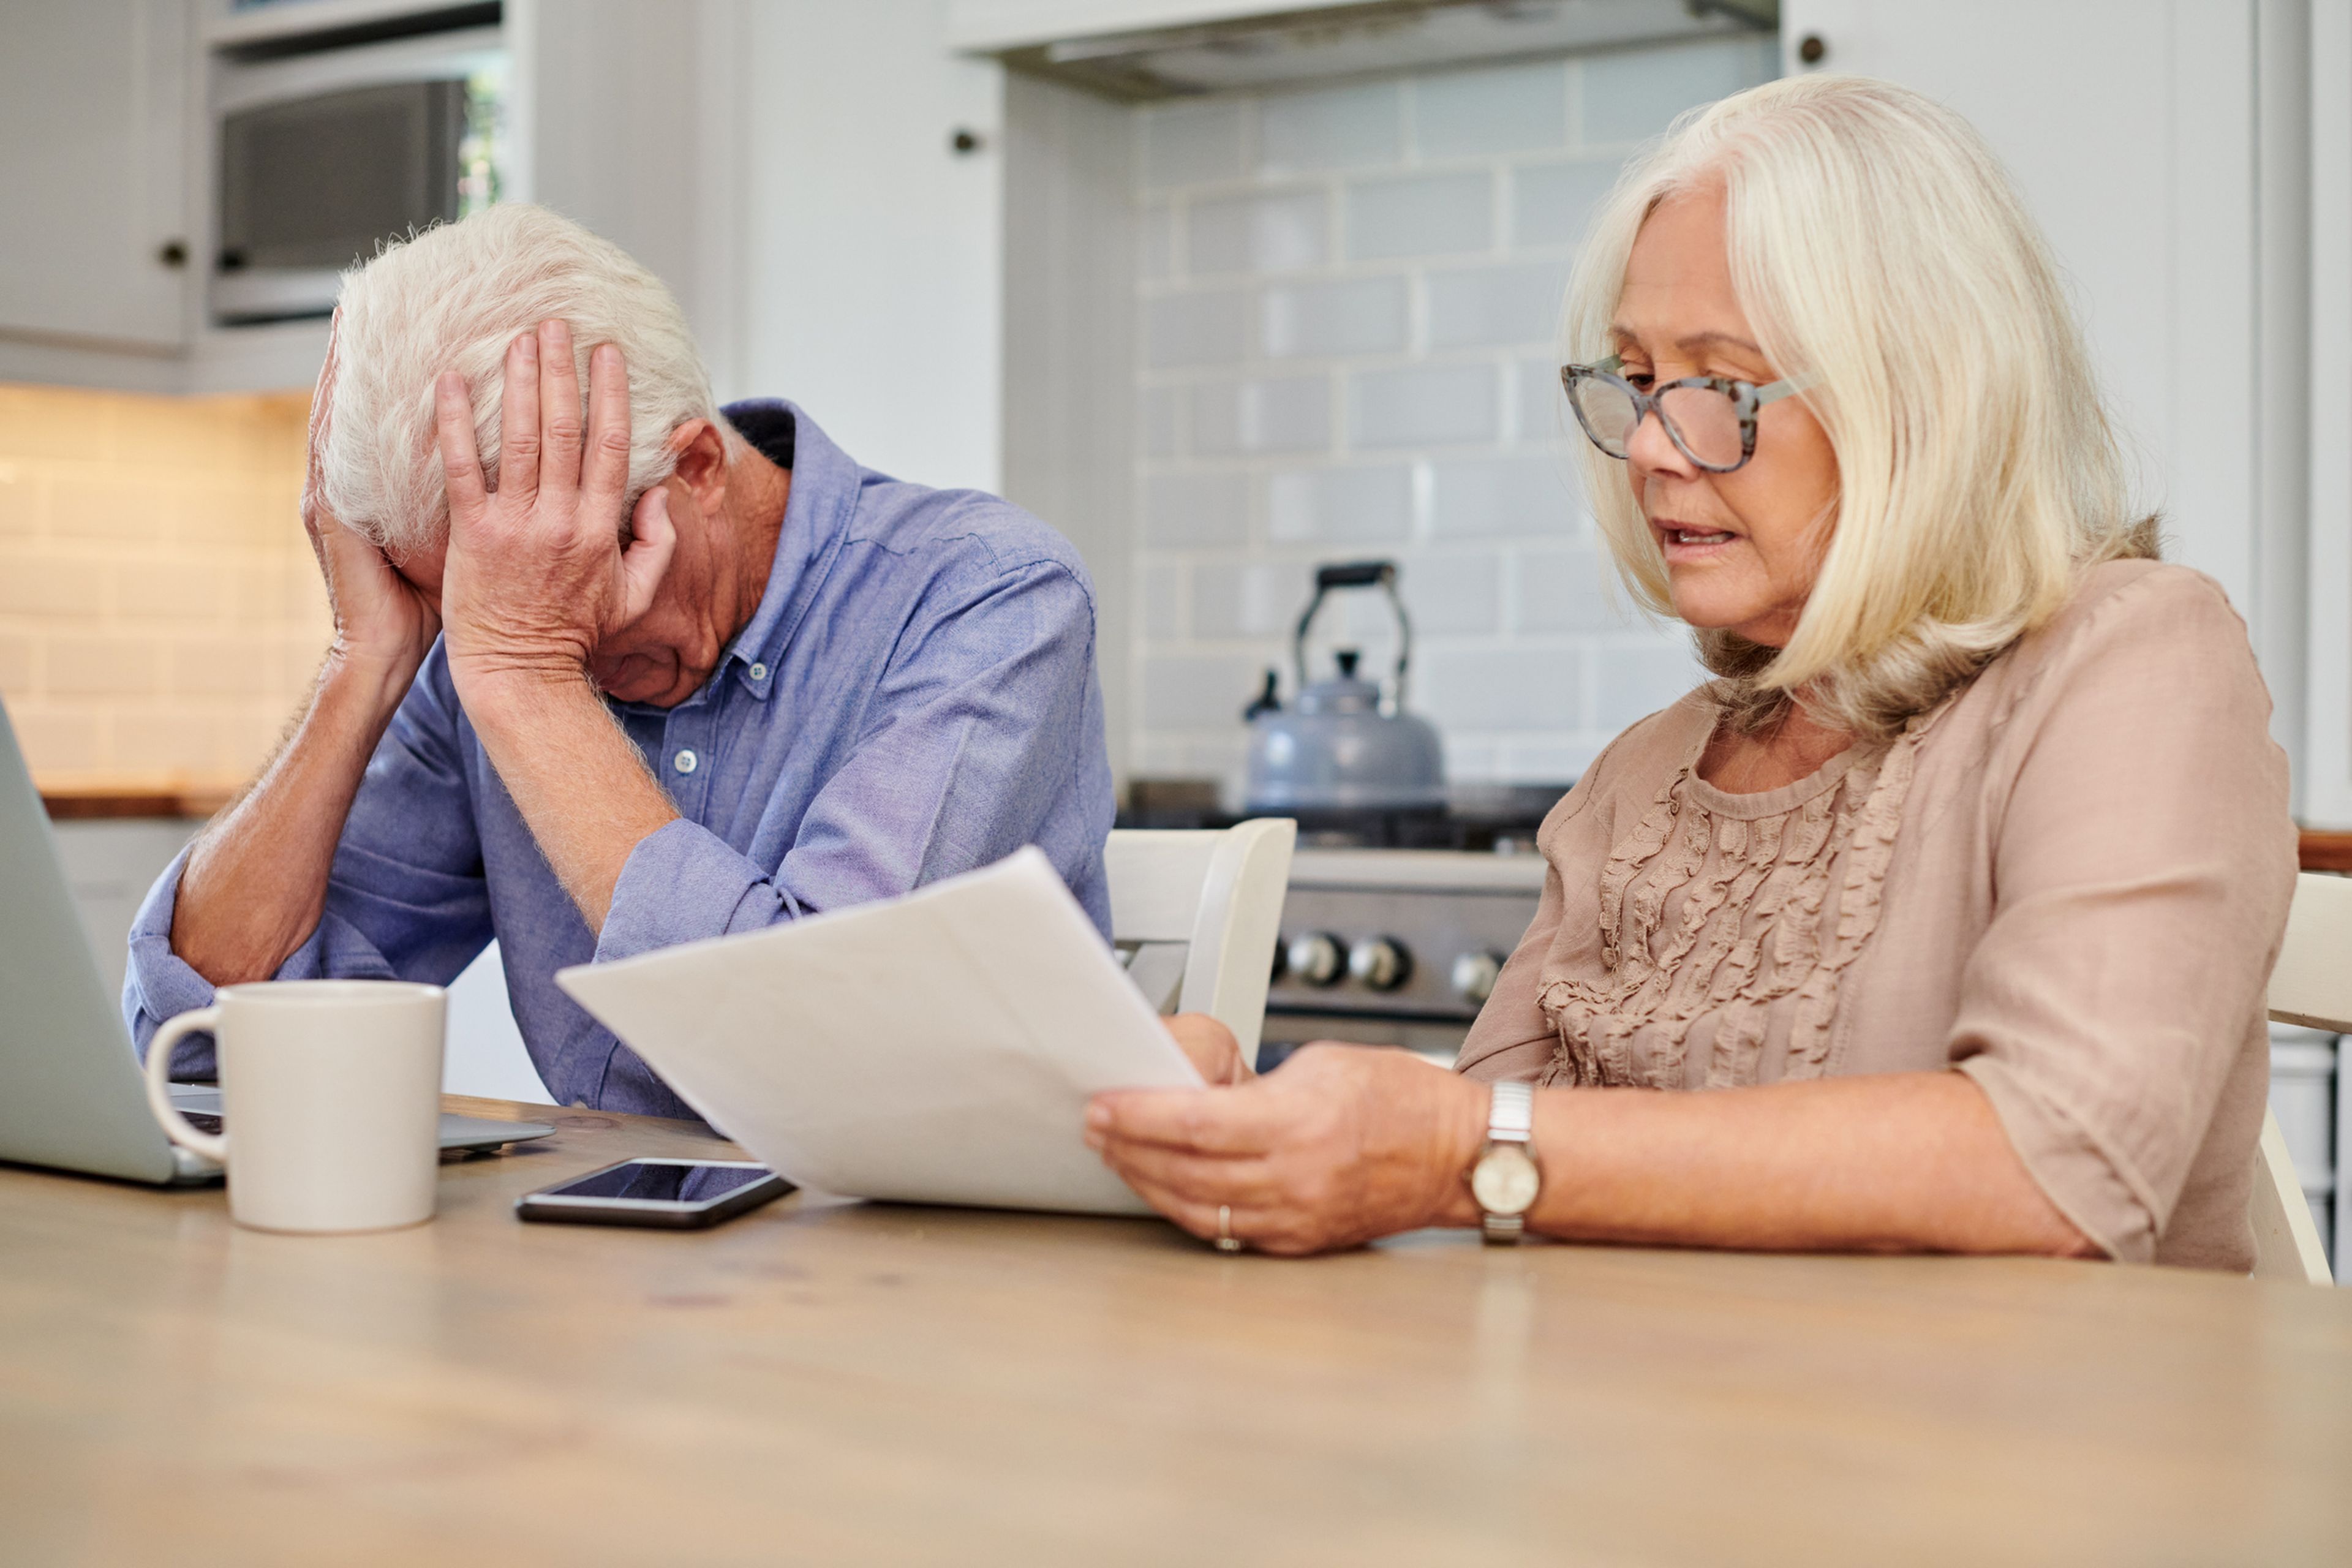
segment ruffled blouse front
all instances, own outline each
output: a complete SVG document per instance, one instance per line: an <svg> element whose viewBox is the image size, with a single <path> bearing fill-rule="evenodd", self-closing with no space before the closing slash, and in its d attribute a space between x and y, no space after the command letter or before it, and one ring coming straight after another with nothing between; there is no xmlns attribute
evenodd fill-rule
<svg viewBox="0 0 2352 1568"><path fill-rule="evenodd" d="M1797 783L1771 791L1732 795L1705 782L1695 771L1706 732L1611 850L1600 877L1596 942L1564 942L1544 963L1536 1000L1559 1039L1540 1083L1675 1088L1725 1087L1821 1076L1831 1070L1832 1029L1842 980L1877 928L1885 877L1921 740L1934 721L1925 715L1892 743L1851 748Z"/></svg>

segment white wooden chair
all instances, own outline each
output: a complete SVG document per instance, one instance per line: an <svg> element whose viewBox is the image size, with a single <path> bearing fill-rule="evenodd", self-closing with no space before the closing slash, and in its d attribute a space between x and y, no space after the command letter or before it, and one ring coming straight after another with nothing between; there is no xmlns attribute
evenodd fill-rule
<svg viewBox="0 0 2352 1568"><path fill-rule="evenodd" d="M1255 819L1222 830L1114 830L1105 854L1115 942L1139 988L1160 1013L1196 1012L1213 1015L1233 1031L1244 1059L1255 1068L1297 829L1289 819Z"/></svg>
<svg viewBox="0 0 2352 1568"><path fill-rule="evenodd" d="M2305 873L2299 876L2283 946L2268 988L2268 1015L2273 1021L2345 1034L2352 1032L2352 879ZM2255 1277L2333 1284L2325 1252L2275 1115L2266 1110L2250 1209L2255 1241Z"/></svg>

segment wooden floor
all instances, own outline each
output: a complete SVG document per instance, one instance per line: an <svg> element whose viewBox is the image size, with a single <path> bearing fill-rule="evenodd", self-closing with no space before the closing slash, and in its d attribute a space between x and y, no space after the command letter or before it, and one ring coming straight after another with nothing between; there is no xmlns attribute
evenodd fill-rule
<svg viewBox="0 0 2352 1568"><path fill-rule="evenodd" d="M1744 1257L1559 1247L1486 1251L1466 1235L1419 1235L1358 1254L1303 1262L1217 1256L1160 1224L786 1200L707 1234L520 1224L516 1194L631 1152L732 1152L675 1124L574 1112L536 1150L445 1167L438 1220L383 1236L294 1239L233 1229L218 1191L164 1192L0 1167L0 1560L11 1563L771 1563L2272 1564L2352 1560L2352 1293L2083 1263ZM473 1114L525 1115L527 1108L453 1100Z"/></svg>

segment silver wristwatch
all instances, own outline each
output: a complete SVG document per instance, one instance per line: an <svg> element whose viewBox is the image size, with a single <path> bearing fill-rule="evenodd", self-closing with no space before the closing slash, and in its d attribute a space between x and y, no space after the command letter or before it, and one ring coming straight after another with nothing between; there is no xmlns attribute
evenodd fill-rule
<svg viewBox="0 0 2352 1568"><path fill-rule="evenodd" d="M1490 1243L1517 1242L1524 1230L1524 1216L1535 1202L1540 1188L1540 1171L1530 1148L1534 1093L1531 1086L1522 1081L1503 1081L1493 1084L1487 1139L1467 1175L1474 1199L1482 1212L1485 1240Z"/></svg>

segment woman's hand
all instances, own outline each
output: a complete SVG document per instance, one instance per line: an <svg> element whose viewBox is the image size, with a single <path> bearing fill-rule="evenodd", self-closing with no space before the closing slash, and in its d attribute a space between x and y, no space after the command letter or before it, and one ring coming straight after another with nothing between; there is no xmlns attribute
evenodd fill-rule
<svg viewBox="0 0 2352 1568"><path fill-rule="evenodd" d="M1487 1096L1484 1088L1396 1049L1317 1045L1293 1054L1279 1072L1231 1088L1111 1091L1096 1096L1087 1114L1086 1137L1108 1165L1160 1212L1204 1239L1219 1236L1221 1205L1230 1211L1230 1234L1260 1249L1290 1256L1358 1245L1377 1237L1434 1224L1467 1225L1478 1217L1463 1178L1485 1137Z"/></svg>
<svg viewBox="0 0 2352 1568"><path fill-rule="evenodd" d="M305 481L300 500L300 518L324 580L335 626L333 657L345 667L362 667L381 674L395 698L404 692L438 633L438 617L422 594L399 574L376 545L335 518L323 495L322 458L331 428L337 363L336 329L331 325L330 342L310 406Z"/></svg>
<svg viewBox="0 0 2352 1568"><path fill-rule="evenodd" d="M1205 1081L1213 1087L1236 1085L1254 1075L1243 1059L1235 1037L1223 1023L1207 1014L1180 1014L1166 1020L1166 1027Z"/></svg>

